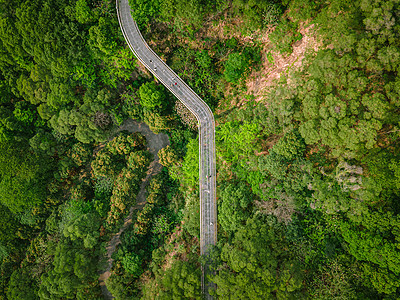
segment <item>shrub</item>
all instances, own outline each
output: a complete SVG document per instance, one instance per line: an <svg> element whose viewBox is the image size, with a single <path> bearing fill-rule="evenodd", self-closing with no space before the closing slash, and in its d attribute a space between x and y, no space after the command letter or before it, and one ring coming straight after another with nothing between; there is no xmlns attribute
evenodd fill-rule
<svg viewBox="0 0 400 300"><path fill-rule="evenodd" d="M138 89L138 94L140 98L140 104L145 107L151 109L162 106L163 103L166 97L165 96L165 90L163 86L158 85L153 81L145 83Z"/></svg>
<svg viewBox="0 0 400 300"><path fill-rule="evenodd" d="M141 260L139 256L133 253L128 253L130 254L126 254L122 259L122 263L126 272L127 272L131 274L135 277L139 277L143 272L143 270L141 266Z"/></svg>
<svg viewBox="0 0 400 300"><path fill-rule="evenodd" d="M249 66L249 61L242 53L234 52L229 55L227 61L225 65L224 77L228 82L237 83L244 73L245 73Z"/></svg>
<svg viewBox="0 0 400 300"><path fill-rule="evenodd" d="M305 149L305 144L303 139L297 130L292 130L286 133L285 133L283 137L273 146L273 151L289 160L291 160L302 155Z"/></svg>
<svg viewBox="0 0 400 300"><path fill-rule="evenodd" d="M301 33L297 32L298 26L297 28L297 23L294 23L285 18L281 22L269 36L270 40L274 45L276 49L282 54L291 54L293 51L292 44L297 41L302 39Z"/></svg>

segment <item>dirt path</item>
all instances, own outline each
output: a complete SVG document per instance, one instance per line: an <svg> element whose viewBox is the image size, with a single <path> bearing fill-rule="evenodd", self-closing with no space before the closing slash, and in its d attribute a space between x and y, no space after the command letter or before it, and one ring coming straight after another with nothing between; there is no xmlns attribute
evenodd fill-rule
<svg viewBox="0 0 400 300"><path fill-rule="evenodd" d="M117 245L121 243L120 238L121 235L124 231L132 222L132 214L135 209L142 209L146 201L146 191L145 189L153 176L157 174L162 170L162 166L159 162L157 154L159 150L169 145L169 139L167 135L162 133L156 134L151 131L147 124L130 119L128 119L120 126L116 132L126 130L130 132L140 132L146 137L148 145L148 149L154 158L150 165L145 178L142 182L136 200L136 205L129 210L129 214L125 219L123 224L118 233L114 234L111 239L106 248L107 252L107 265L106 269L101 271L99 278L99 282L104 299L112 299L114 298L105 285L105 281L110 277L113 260L111 257L115 250Z"/></svg>

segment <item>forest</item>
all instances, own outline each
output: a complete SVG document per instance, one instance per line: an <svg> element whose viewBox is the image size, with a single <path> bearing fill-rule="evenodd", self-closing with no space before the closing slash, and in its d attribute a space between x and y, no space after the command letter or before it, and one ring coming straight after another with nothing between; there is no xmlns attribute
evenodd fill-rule
<svg viewBox="0 0 400 300"><path fill-rule="evenodd" d="M208 279L218 287L208 292L218 299L399 299L400 292L400 3L394 0L165 0L129 0L132 13L149 45L212 109L216 121L218 242L210 257L200 257L198 135L195 117L139 63L126 43L119 27L114 0L0 0L0 299L107 299L106 290L117 299L201 299L201 265L210 260L213 273ZM151 149L152 141L142 133L127 130L124 125L129 118L146 125L154 134L167 134L170 143L158 152L160 171L149 178L148 174L156 157ZM113 252L111 274L103 283L98 276L107 269L110 241L120 233L120 241ZM146 200L144 205L137 202L144 191Z"/></svg>

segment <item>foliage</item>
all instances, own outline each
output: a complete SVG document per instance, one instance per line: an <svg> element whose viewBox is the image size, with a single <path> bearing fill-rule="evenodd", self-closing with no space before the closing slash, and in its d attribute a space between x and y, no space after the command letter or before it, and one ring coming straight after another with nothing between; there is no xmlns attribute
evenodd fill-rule
<svg viewBox="0 0 400 300"><path fill-rule="evenodd" d="M95 251L84 248L82 239L73 241L67 238L62 238L56 246L54 252L54 260L49 271L41 275L41 282L38 294L41 299L51 299L55 297L65 298L94 299L98 296L98 291L94 290L97 280L97 256ZM92 246L96 246L95 242Z"/></svg>
<svg viewBox="0 0 400 300"><path fill-rule="evenodd" d="M39 129L36 134L29 141L30 146L36 151L40 153L43 153L50 156L54 155L54 154L56 150L56 141L54 137L51 133L47 132L42 129Z"/></svg>
<svg viewBox="0 0 400 300"><path fill-rule="evenodd" d="M84 143L89 143L93 141L104 141L107 134L103 127L96 118L99 113L100 112L104 111L104 106L99 103L85 103L77 110L62 110L57 114L53 115L49 122L52 127L59 133L66 135L74 131L76 139Z"/></svg>
<svg viewBox="0 0 400 300"><path fill-rule="evenodd" d="M109 177L114 178L115 176L121 168L122 166L121 162L120 162L114 158L113 158L111 153L105 149L101 149L97 154L95 160L92 161L91 165L93 174L95 178L105 177Z"/></svg>
<svg viewBox="0 0 400 300"><path fill-rule="evenodd" d="M154 289L149 289L144 291L143 299L153 299L154 295L158 295L163 298L180 299L201 299L200 286L200 270L196 269L194 265L186 261L182 261L178 260L173 263L164 273L162 277L159 277L156 285Z"/></svg>
<svg viewBox="0 0 400 300"><path fill-rule="evenodd" d="M71 153L71 157L74 162L77 166L82 166L86 164L90 159L92 152L91 154L90 147L86 144L81 143L77 143L73 145Z"/></svg>
<svg viewBox="0 0 400 300"><path fill-rule="evenodd" d="M140 100L140 104L144 107L145 107L149 109L153 109L156 107L161 107L164 103L166 96L165 97L164 87L160 85L156 85L154 81L149 82L145 83L138 89L138 93Z"/></svg>
<svg viewBox="0 0 400 300"><path fill-rule="evenodd" d="M130 275L117 273L113 274L106 280L106 284L107 288L113 296L117 299L126 299L137 292L137 288L136 285L132 284L132 279Z"/></svg>
<svg viewBox="0 0 400 300"><path fill-rule="evenodd" d="M75 9L76 13L76 17L77 21L84 24L93 21L94 18L95 20L95 16L93 16L93 13L88 4L86 0L78 0L76 3Z"/></svg>
<svg viewBox="0 0 400 300"><path fill-rule="evenodd" d="M149 165L151 156L148 151L142 150L146 141L143 135L136 133L128 134L123 132L109 142L106 147L100 150L91 164L93 177L97 180L97 184L95 188L95 197L93 204L101 216L107 215L107 224L113 224L125 213L129 204L133 204L132 200L138 191L140 181L145 177L148 165ZM111 209L108 211L109 205Z"/></svg>
<svg viewBox="0 0 400 300"><path fill-rule="evenodd" d="M242 182L237 183L230 183L220 188L220 201L222 201L218 209L218 220L221 225L222 229L228 232L234 232L244 224L251 214L252 196L253 196L248 186Z"/></svg>
<svg viewBox="0 0 400 300"><path fill-rule="evenodd" d="M192 0L188 1L178 0L172 0L170 1L160 2L160 19L164 21L170 21L172 18L177 26L178 27L182 27L187 24L195 27L200 25L203 19L204 15L204 6L200 3L196 1Z"/></svg>
<svg viewBox="0 0 400 300"><path fill-rule="evenodd" d="M143 271L141 267L141 261L140 257L134 254L128 254L123 257L122 261L125 271L131 274L135 277L139 277L143 272Z"/></svg>
<svg viewBox="0 0 400 300"><path fill-rule="evenodd" d="M279 52L283 54L291 54L293 51L292 45L297 41L302 39L301 33L297 32L297 24L292 22L285 18L282 18L278 25L275 29L269 36L269 38Z"/></svg>
<svg viewBox="0 0 400 300"><path fill-rule="evenodd" d="M160 1L142 0L129 0L129 4L131 7L135 7L135 9L131 11L132 16L134 20L138 23L140 27L144 26L152 21L153 18L158 15L160 8Z"/></svg>
<svg viewBox="0 0 400 300"><path fill-rule="evenodd" d="M0 260L2 260L9 255L10 252L15 250L15 249L18 244L18 237L19 225L17 220L6 206L0 204L0 245L1 249L0 256Z"/></svg>
<svg viewBox="0 0 400 300"><path fill-rule="evenodd" d="M107 148L110 153L114 155L128 156L131 152L143 149L146 142L145 137L141 133L137 132L129 134L122 132L108 143L107 144Z"/></svg>
<svg viewBox="0 0 400 300"><path fill-rule="evenodd" d="M47 193L46 187L49 177L49 171L51 171L51 167L48 160L36 154L31 152L23 144L12 143L0 143L0 170L1 180L0 185L1 203L5 206L9 208L12 213L17 214L22 212L26 209L29 209L42 203Z"/></svg>
<svg viewBox="0 0 400 300"><path fill-rule="evenodd" d="M178 161L178 157L176 153L173 148L172 148L168 145L164 148L160 149L159 153L158 151L158 156L161 164L166 167L169 167L177 163Z"/></svg>
<svg viewBox="0 0 400 300"><path fill-rule="evenodd" d="M221 148L221 153L226 160L231 162L236 161L240 158L245 158L250 155L254 147L254 143L258 135L259 131L259 125L254 123L252 124L245 120L243 123L236 121L231 122L229 121L217 128L216 139L219 143Z"/></svg>
<svg viewBox="0 0 400 300"><path fill-rule="evenodd" d="M278 2L272 1L265 1L259 0L255 1L243 0L233 0L233 7L237 14L244 18L244 21L247 27L251 30L257 29L263 27L263 25L267 25L274 24L278 20L279 16L283 13L282 9L282 5Z"/></svg>
<svg viewBox="0 0 400 300"><path fill-rule="evenodd" d="M160 113L152 111L146 110L145 110L143 114L143 121L149 125L151 131L152 131L156 134L157 134L162 131L166 130L170 130L172 124L170 123L171 119L170 117L161 115Z"/></svg>
<svg viewBox="0 0 400 300"><path fill-rule="evenodd" d="M96 215L92 214L84 214L73 219L68 223L64 225L63 231L63 235L70 238L73 241L77 239L82 239L84 247L88 249L92 249L97 244L99 236L98 229L99 231L99 221Z"/></svg>
<svg viewBox="0 0 400 300"><path fill-rule="evenodd" d="M285 134L273 147L273 151L279 155L283 156L284 158L288 160L292 160L297 157L301 157L303 154L305 149L305 145L304 141L300 135L296 130L292 130L290 131L285 133Z"/></svg>
<svg viewBox="0 0 400 300"><path fill-rule="evenodd" d="M7 293L7 299L17 300L18 299L25 299L30 300L39 299L37 295L37 288L36 283L26 269L19 270L15 270L11 276Z"/></svg>
<svg viewBox="0 0 400 300"><path fill-rule="evenodd" d="M352 285L351 280L351 274L349 274L351 270L346 269L345 265L340 259L336 259L323 266L320 267L320 271L317 278L315 279L314 283L316 286L314 287L315 293L312 297L320 299L340 299L344 298L349 299L357 299L357 295L356 291Z"/></svg>
<svg viewBox="0 0 400 300"><path fill-rule="evenodd" d="M199 166L198 139L191 139L187 145L187 151L185 156L184 161L182 164L183 182L187 185L193 187L197 186L198 184L199 172ZM172 177L176 176L178 175L172 175L174 176Z"/></svg>
<svg viewBox="0 0 400 300"><path fill-rule="evenodd" d="M198 238L200 237L200 226L199 228L200 220L200 201L198 193L191 193L186 196L185 203L184 213L183 217L184 225L185 230L191 235Z"/></svg>
<svg viewBox="0 0 400 300"><path fill-rule="evenodd" d="M399 34L397 1L289 0L281 1L243 0L221 1L170 0L164 1L130 0L133 15L150 45L200 96L216 113L217 178L219 235L212 266L217 272L210 277L219 285L215 293L219 298L256 299L395 299L399 294L399 150ZM171 146L159 151L160 163L167 167L148 184L145 207L133 215L133 223L122 235L107 286L117 299L200 298L200 265L197 260L200 217L198 187L198 144L195 122L178 104L173 110L170 95L138 68L137 60L123 39L113 1L0 0L0 279L0 299L100 299L97 271L99 242L108 241L108 235L132 206L151 159L143 136L124 132L106 142L127 117L145 121L154 132L169 133ZM299 69L290 68L263 94L254 94L244 84L251 67L261 66L261 48L271 63L271 50L287 55L302 37L298 28L303 28L317 41L306 54ZM264 44L266 34L273 47ZM51 181L53 167L58 168Z"/></svg>
<svg viewBox="0 0 400 300"><path fill-rule="evenodd" d="M284 250L286 243L281 233L277 227L269 225L264 220L254 217L247 221L245 226L239 227L231 243L226 243L221 250L221 258L222 262L221 269L212 279L218 286L216 293L220 299L229 299L233 297L257 299L301 297L302 279L301 265Z"/></svg>
<svg viewBox="0 0 400 300"><path fill-rule="evenodd" d="M237 83L244 73L248 70L250 61L249 60L246 56L241 53L235 52L229 55L225 65L224 76L225 78L228 82Z"/></svg>
<svg viewBox="0 0 400 300"><path fill-rule="evenodd" d="M367 278L367 282L371 282L378 292L389 294L395 293L399 287L398 283L394 279L400 272L397 261L400 259L400 254L396 245L392 241L397 239L395 236L399 227L399 216L394 216L390 213L372 212L363 216L361 224L365 229L361 230L357 225L350 222L339 222L342 237L347 242L348 252L358 260L371 263L363 263L363 276Z"/></svg>

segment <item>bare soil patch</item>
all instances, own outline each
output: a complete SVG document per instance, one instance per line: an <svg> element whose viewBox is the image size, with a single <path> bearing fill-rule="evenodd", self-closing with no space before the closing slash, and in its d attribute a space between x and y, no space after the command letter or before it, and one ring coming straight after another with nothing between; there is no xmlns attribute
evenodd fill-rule
<svg viewBox="0 0 400 300"><path fill-rule="evenodd" d="M299 25L299 30L302 35L302 39L293 45L293 52L289 55L285 56L273 50L270 42L268 36L271 31L267 31L261 38L261 42L263 46L262 53L262 65L261 70L252 72L246 82L247 91L246 94L250 95L254 95L257 102L262 100L268 91L268 88L275 84L273 83L280 78L282 74L286 74L293 69L298 69L302 67L302 63L307 50L312 50L317 51L319 46L320 46L316 38L316 35L313 30L314 28L314 24L308 25L304 22ZM244 97L238 106L242 105L246 100ZM271 62L268 60L268 55Z"/></svg>

